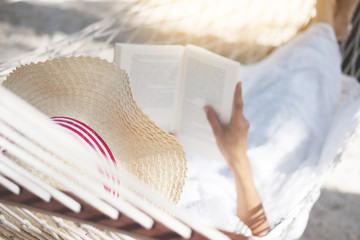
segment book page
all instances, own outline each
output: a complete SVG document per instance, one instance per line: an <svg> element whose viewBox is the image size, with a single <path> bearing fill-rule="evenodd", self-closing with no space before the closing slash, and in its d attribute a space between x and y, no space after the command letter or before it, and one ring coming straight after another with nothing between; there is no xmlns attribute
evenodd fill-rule
<svg viewBox="0 0 360 240"><path fill-rule="evenodd" d="M239 63L212 53L204 49L190 45L186 47L184 58L184 63L182 75L183 79L182 94L180 97L179 111L177 117L177 129L176 133L179 139L186 149L209 158L222 158L215 141L210 124L209 124L203 109L205 105L211 106L216 112L220 120L224 123L230 122L234 91L236 83L238 79L240 65Z"/></svg>
<svg viewBox="0 0 360 240"><path fill-rule="evenodd" d="M176 93L179 85L181 62L184 51L184 47L175 45L170 46L164 45L148 45L126 44L116 44L115 49L114 62L122 68L126 70L130 78L130 84L134 98L137 103L150 118L159 126L168 131L173 131L175 121Z"/></svg>

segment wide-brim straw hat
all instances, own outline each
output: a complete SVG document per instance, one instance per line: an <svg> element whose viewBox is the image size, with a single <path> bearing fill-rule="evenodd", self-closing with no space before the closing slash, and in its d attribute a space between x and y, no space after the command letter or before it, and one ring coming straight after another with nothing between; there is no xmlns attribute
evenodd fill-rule
<svg viewBox="0 0 360 240"><path fill-rule="evenodd" d="M110 149L115 158L117 164L125 168L149 185L154 188L167 198L175 202L179 201L186 176L187 164L183 148L175 138L163 130L150 120L137 105L133 98L127 73L114 64L98 58L84 57L73 57L68 58L49 60L44 62L22 66L13 71L3 83L3 85L45 114L50 117L66 117L75 119L85 124L95 131Z"/></svg>

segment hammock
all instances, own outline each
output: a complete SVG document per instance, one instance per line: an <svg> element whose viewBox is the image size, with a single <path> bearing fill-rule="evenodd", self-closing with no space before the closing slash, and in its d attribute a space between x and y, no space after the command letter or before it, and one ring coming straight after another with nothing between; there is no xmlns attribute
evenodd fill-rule
<svg viewBox="0 0 360 240"><path fill-rule="evenodd" d="M109 44L114 42L160 44L192 44L197 45L224 56L239 61L243 64L255 62L266 56L274 49L285 43L300 31L305 28L314 15L314 0L302 0L288 1L280 0L271 2L263 0L245 0L239 1L227 0L223 1L213 0L208 1L200 0L150 0L138 1L125 1L118 5L119 11L112 16L91 25L79 32L71 35L65 39L55 42L45 48L39 49L22 56L18 56L13 59L0 60L0 77L4 78L12 69L19 65L59 57L83 55L106 58L108 50L113 48ZM284 8L288 11L278 11ZM110 56L108 60L113 61Z"/></svg>
<svg viewBox="0 0 360 240"><path fill-rule="evenodd" d="M83 30L61 41L56 42L44 49L38 49L26 55L0 62L0 83L15 67L31 62L37 62L52 58L84 55L105 57L110 61L113 41L139 43L178 44L192 43L244 63L251 63L259 60L290 39L305 27L313 15L313 0L292 1L286 14L280 15L276 10L284 5L286 1L263 1L259 0L237 1L162 1L140 1L124 2L118 14L91 25ZM156 193L150 191L140 182L125 171L119 173L107 169L124 183L119 190L125 199L134 201L134 206L123 208L107 196L92 192L92 197L101 204L95 206L71 192L55 189L51 189L55 195L46 192L39 196L38 192L30 191L38 184L22 186L21 165L9 167L9 162L1 154L0 192L0 230L0 238L48 239L131 239L128 235L135 237L147 237L163 239L178 239L182 238L203 239L246 239L245 236L221 232L198 223ZM28 129L37 129L42 131L45 136L55 135L60 139L67 139L60 130L56 132L47 118L11 93L0 87L0 105L2 112L0 119L2 135L11 139L11 133L22 133ZM358 55L357 50L359 35L358 28L360 17L354 19L356 28L344 42L342 50L346 55L347 62L342 67L359 77L357 63ZM300 206L292 212L290 216L272 230L271 238L278 239L285 237L287 231L296 217L302 210L316 201L320 187L320 182L314 184L314 188ZM92 159L94 163L100 161L84 151L78 151L83 148L76 142L58 141L71 161L74 157ZM29 112L26 116L29 120L18 125L12 121L20 116L24 116L24 112ZM18 144L22 148L33 143L31 138L29 142ZM1 146L11 147L7 141L3 140ZM344 151L337 155L336 160L340 160ZM88 176L97 177L89 170ZM25 177L36 181L33 175ZM247 32L246 36L234 33ZM268 11L257 11L260 7ZM45 148L48 153L55 150ZM354 129L349 138L355 135ZM145 198L145 206L136 202L142 203ZM8 169L18 170L11 173ZM181 14L175 9L182 9ZM214 17L214 21L210 20L209 16ZM351 96L356 100L356 93Z"/></svg>

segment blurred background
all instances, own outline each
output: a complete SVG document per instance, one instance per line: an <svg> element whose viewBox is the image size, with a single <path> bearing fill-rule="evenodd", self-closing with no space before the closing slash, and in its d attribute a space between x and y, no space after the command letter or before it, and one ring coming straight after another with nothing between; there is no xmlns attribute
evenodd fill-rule
<svg viewBox="0 0 360 240"><path fill-rule="evenodd" d="M313 9L314 0L284 0L272 1L254 0L198 1L194 0L172 1L142 1L141 9L130 0L120 1L103 1L99 2L89 1L28 1L0 0L0 83L12 68L31 61L38 61L57 56L78 55L98 56L112 62L113 56L113 42L124 42L180 44L192 43L196 44L223 55L237 60L244 64L256 62L267 55L275 48L282 45L307 26L314 14ZM311 212L309 224L301 240L338 239L360 240L360 148L355 144L346 154L342 161L327 177L319 200Z"/></svg>

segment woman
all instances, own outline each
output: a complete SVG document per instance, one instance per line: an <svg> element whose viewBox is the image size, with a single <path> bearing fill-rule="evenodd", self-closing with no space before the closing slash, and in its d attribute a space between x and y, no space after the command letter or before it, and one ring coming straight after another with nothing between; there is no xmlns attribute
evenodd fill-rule
<svg viewBox="0 0 360 240"><path fill-rule="evenodd" d="M315 178L311 172L307 171L308 167L316 166L335 105L340 95L340 56L336 36L339 40L344 37L346 27L358 1L317 0L317 16L311 27L261 62L249 67L236 87L235 91L231 121L227 124L221 124L214 111L208 106L204 107L219 148L232 172L223 174L223 166L214 167L214 172L209 171L204 175L204 169L190 156L190 165L197 165L197 171L190 172L180 205L203 215L210 211L220 215L216 209L217 197L209 197L208 191L221 192L227 181L215 191L216 180L209 179L218 173L235 182L236 193L236 214L251 230L254 235L262 235L284 218L305 195ZM208 216L219 220L213 224L219 227L224 226L227 230L236 231L236 227L228 227L235 221L227 221L225 216ZM199 199L206 199L200 203L188 199L197 194L201 195ZM242 84L245 105L243 107ZM303 225L300 230L300 235L305 226ZM249 121L252 126L249 131ZM204 186L201 182L208 182Z"/></svg>

